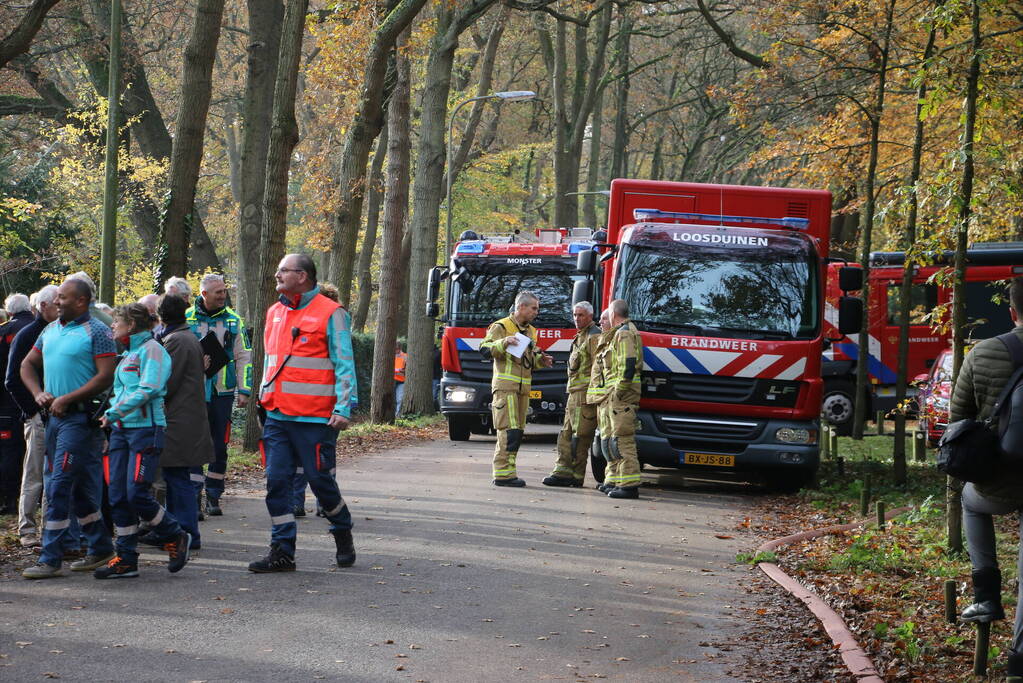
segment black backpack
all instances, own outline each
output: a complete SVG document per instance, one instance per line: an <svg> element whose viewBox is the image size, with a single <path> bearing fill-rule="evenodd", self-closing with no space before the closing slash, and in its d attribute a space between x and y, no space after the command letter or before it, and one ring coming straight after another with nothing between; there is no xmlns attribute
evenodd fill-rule
<svg viewBox="0 0 1023 683"><path fill-rule="evenodd" d="M1023 372L1023 343L1013 331L997 337L1009 351L1015 370L1007 385L1010 389L1008 396L1000 401L993 416L997 421L997 428L1002 458L1005 463L1013 465L1023 464L1023 384L1019 383Z"/></svg>

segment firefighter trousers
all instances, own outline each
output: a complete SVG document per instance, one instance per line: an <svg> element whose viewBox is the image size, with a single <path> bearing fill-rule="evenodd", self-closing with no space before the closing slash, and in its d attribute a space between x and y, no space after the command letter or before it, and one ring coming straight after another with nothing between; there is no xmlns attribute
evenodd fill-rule
<svg viewBox="0 0 1023 683"><path fill-rule="evenodd" d="M588 455L597 425L596 405L586 404L585 391L577 391L569 394L563 426L557 441L558 457L552 475L558 477L582 482L585 477Z"/></svg>
<svg viewBox="0 0 1023 683"><path fill-rule="evenodd" d="M607 469L605 483L624 488L634 488L640 485L641 477L637 451L634 438L636 427L636 412L638 408L639 396L637 392L619 392L612 393L605 402L609 432L608 447L612 453L612 460Z"/></svg>
<svg viewBox="0 0 1023 683"><path fill-rule="evenodd" d="M517 477L516 468L516 457L522 440L529 397L529 389L528 385L523 389L516 391L497 390L493 392L492 412L493 424L497 434L497 441L493 461L493 479L513 479Z"/></svg>

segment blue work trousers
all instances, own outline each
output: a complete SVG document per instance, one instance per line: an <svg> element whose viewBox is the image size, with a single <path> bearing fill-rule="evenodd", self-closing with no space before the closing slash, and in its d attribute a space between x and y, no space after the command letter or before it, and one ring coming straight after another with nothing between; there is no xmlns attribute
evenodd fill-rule
<svg viewBox="0 0 1023 683"><path fill-rule="evenodd" d="M162 467L166 490L166 510L180 525L182 529L191 535L191 549L198 549L201 545L201 541L198 522L198 515L197 486L191 477L198 476L199 482L198 490L201 490L202 482L201 470L199 475L195 475L190 471L194 468L182 467Z"/></svg>
<svg viewBox="0 0 1023 683"><path fill-rule="evenodd" d="M302 467L309 485L330 524L329 530L333 532L352 528L352 518L335 479L335 452L337 432L325 424L289 421L268 418L265 422L261 447L265 456L266 470L266 504L272 523L271 542L278 545L287 555L294 556L297 530L293 509L293 503L296 469Z"/></svg>
<svg viewBox="0 0 1023 683"><path fill-rule="evenodd" d="M48 476L45 480L47 504L43 533L43 546L39 561L59 568L65 549L78 547L77 533L72 531L72 511L75 516L87 543L88 554L107 555L114 549L101 515L102 485L102 460L103 434L98 428L89 425L88 417L83 411L62 417L50 416L46 428L46 451Z"/></svg>
<svg viewBox="0 0 1023 683"><path fill-rule="evenodd" d="M133 563L137 561L137 539L140 519L148 523L151 530L161 539L172 540L182 532L181 526L153 496L152 484L164 443L164 428L160 426L133 428L113 428L109 441L109 494L116 537L117 555L127 562Z"/></svg>
<svg viewBox="0 0 1023 683"><path fill-rule="evenodd" d="M214 448L214 461L208 465L205 481L207 497L216 503L224 491L228 455L227 448L230 441L232 423L231 418L234 401L234 395L213 396L207 404L207 415Z"/></svg>

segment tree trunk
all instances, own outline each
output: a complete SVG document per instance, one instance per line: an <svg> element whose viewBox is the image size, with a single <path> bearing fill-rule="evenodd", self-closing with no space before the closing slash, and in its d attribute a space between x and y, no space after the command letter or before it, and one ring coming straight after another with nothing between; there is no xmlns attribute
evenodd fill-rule
<svg viewBox="0 0 1023 683"><path fill-rule="evenodd" d="M281 27L284 11L282 0L248 0L249 30L246 83L243 101L240 158L241 173L239 211L238 249L237 255L240 309L244 318L251 322L262 315L255 305L255 294L259 289L260 240L267 154L273 108L273 99L281 37Z"/></svg>
<svg viewBox="0 0 1023 683"><path fill-rule="evenodd" d="M406 272L400 257L409 196L410 149L406 141L410 139L410 67L408 58L402 50L409 36L406 29L399 38L396 47L396 80L388 107L387 132L380 140L388 140L387 153L387 178L381 241L381 263L374 346L370 416L373 423L392 423L395 415L394 354L397 338L398 309ZM377 152L382 158L385 152L381 149Z"/></svg>
<svg viewBox="0 0 1023 683"><path fill-rule="evenodd" d="M279 261L283 258L288 200L288 179L292 154L298 140L298 130L295 115L295 100L308 0L290 0L287 5L284 16L274 89L272 125L268 144L263 207L263 220L260 237L261 249L258 273L258 285L255 290L255 310L260 313L250 321L253 332L252 377L253 396L258 398L263 373L265 313L275 300L274 276ZM246 422L245 449L256 450L260 431L255 410L250 410Z"/></svg>
<svg viewBox="0 0 1023 683"><path fill-rule="evenodd" d="M438 5L436 12L436 32L431 42L423 89L421 121L415 178L412 191L411 250L408 323L408 356L415 361L408 365L402 410L403 414L425 414L434 412L432 392L432 363L422 361L433 356L435 323L425 316L426 286L429 269L436 264L439 209L444 183L446 117L454 57L459 35L490 7L496 0L471 0L460 4L456 10L445 4Z"/></svg>
<svg viewBox="0 0 1023 683"><path fill-rule="evenodd" d="M959 206L956 228L956 245L954 263L953 298L953 367L952 386L955 386L965 353L967 313L966 308L966 255L969 225L972 219L972 202L975 160L974 140L980 77L981 53L980 11L979 0L971 0L971 23L972 33L970 62L968 66L964 104L962 146L960 155L962 170L958 200ZM947 489L947 518L948 546L950 551L958 553L963 549L961 494L963 483L949 477Z"/></svg>
<svg viewBox="0 0 1023 683"><path fill-rule="evenodd" d="M202 160L205 127L212 90L212 72L219 38L225 0L198 0L193 30L185 50L180 93L180 100L168 181L169 195L161 227L161 251L158 270L161 279L175 275L184 276L187 272L190 241L194 210L195 191Z"/></svg>
<svg viewBox="0 0 1023 683"><path fill-rule="evenodd" d="M384 126L379 135L376 149L370 171L369 199L367 208L366 231L359 259L358 270L359 284L358 297L352 319L353 331L361 333L365 326L372 297L372 259L376 246L381 200L383 193L383 168L388 146L388 126Z"/></svg>
<svg viewBox="0 0 1023 683"><path fill-rule="evenodd" d="M60 0L34 0L21 17L17 25L5 36L0 41L0 69L10 61L28 50L34 37L41 27L49 10Z"/></svg>
<svg viewBox="0 0 1023 683"><path fill-rule="evenodd" d="M875 205L875 186L878 155L880 125L885 103L886 83L895 0L889 0L887 7L883 41L880 50L880 56L873 106L868 114L869 120L869 154L867 171L865 177L865 202L862 219L860 262L863 273L864 283L862 294L865 302L869 302L869 256L871 247ZM856 397L852 429L852 439L862 439L869 395L868 373L869 359L869 306L864 305L861 321L855 391Z"/></svg>
<svg viewBox="0 0 1023 683"><path fill-rule="evenodd" d="M630 42L633 23L629 15L627 6L620 6L619 11L621 15L617 45L618 69L618 83L616 101L615 131L612 149L611 178L627 177L627 151L629 142L628 107L630 84L629 70Z"/></svg>
<svg viewBox="0 0 1023 683"><path fill-rule="evenodd" d="M345 134L339 167L338 191L340 200L334 218L334 230L331 248L333 254L329 279L338 287L341 303L347 307L350 302L354 258L362 211L367 161L371 147L383 123L383 108L386 98L385 80L390 52L398 35L408 26L425 4L425 0L400 0L388 13L375 32L366 63L358 109Z"/></svg>
<svg viewBox="0 0 1023 683"><path fill-rule="evenodd" d="M588 194L583 197L583 221L585 225L594 229L606 225L607 215L605 210L598 218L598 197L594 193L608 187L601 187L601 149L603 118L603 103L604 87L598 87L594 102L590 126L590 140L586 184L586 190ZM600 208L606 207L606 201L599 203Z"/></svg>
<svg viewBox="0 0 1023 683"><path fill-rule="evenodd" d="M903 408L909 379L908 368L911 297L913 275L916 265L910 255L915 247L917 238L917 222L919 203L917 183L919 182L924 138L924 126L923 107L927 91L926 76L927 65L931 59L936 37L936 27L931 25L918 76L920 80L917 90L917 101L910 176L907 180L907 198L908 204L904 240L904 248L906 256L900 289L898 368L896 384L896 403L899 408L895 416L895 433L893 457L893 473L895 483L903 487L907 484L906 439L906 412Z"/></svg>

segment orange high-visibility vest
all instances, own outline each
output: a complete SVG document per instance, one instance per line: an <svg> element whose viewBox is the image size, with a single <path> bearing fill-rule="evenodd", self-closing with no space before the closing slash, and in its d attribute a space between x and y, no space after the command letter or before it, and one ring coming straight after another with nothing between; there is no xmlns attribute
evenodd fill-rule
<svg viewBox="0 0 1023 683"><path fill-rule="evenodd" d="M268 411L276 410L287 415L330 418L337 401L335 367L329 355L327 328L329 319L339 307L337 303L318 293L303 309L292 309L279 302L268 308L264 334L266 361L264 378L275 378L269 386L264 385L260 394L261 405ZM286 362L275 377L280 364Z"/></svg>
<svg viewBox="0 0 1023 683"><path fill-rule="evenodd" d="M394 380L397 382L405 382L405 371L407 359L407 353L400 351L395 355L394 368Z"/></svg>

